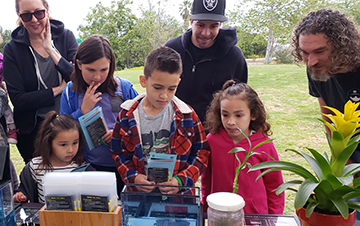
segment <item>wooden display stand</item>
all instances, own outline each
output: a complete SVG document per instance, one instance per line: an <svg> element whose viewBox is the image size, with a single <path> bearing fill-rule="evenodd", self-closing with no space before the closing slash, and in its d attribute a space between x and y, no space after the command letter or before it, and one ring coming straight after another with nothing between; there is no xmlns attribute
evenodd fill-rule
<svg viewBox="0 0 360 226"><path fill-rule="evenodd" d="M122 226L121 211L121 207L117 206L114 212L97 212L75 211L60 211L46 210L44 205L39 212L40 226L97 226L101 225L112 226Z"/></svg>

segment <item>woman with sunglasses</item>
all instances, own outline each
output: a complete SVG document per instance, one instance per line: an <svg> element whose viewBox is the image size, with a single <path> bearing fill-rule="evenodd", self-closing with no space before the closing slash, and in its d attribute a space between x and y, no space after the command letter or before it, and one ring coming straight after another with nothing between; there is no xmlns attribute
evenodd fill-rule
<svg viewBox="0 0 360 226"><path fill-rule="evenodd" d="M33 157L34 145L34 141L40 125L47 113L51 110L59 112L60 102L60 96L64 87L69 80L73 69L72 61L78 46L77 42L72 32L64 28L64 23L49 18L49 6L47 0L15 0L16 10L19 20L19 27L12 32L12 40L8 42L4 48L4 79L6 83L9 95L14 107L14 118L16 126L19 130L17 147L26 164Z"/></svg>

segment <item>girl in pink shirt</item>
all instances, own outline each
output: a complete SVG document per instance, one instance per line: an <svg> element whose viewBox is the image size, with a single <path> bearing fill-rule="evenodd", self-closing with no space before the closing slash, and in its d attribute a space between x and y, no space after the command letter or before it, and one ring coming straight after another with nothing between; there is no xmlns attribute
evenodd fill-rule
<svg viewBox="0 0 360 226"><path fill-rule="evenodd" d="M235 174L235 170L239 163L233 153L227 153L232 149L236 147L241 147L249 151L249 144L246 138L239 130L239 127L249 138L253 147L259 143L269 139L268 136L272 134L270 128L270 124L266 121L267 115L263 104L256 93L251 87L244 83L235 83L232 79L223 84L223 89L215 94L206 116L205 130L210 132L207 136L211 149L211 153L208 167L201 179L202 201L204 205L204 212L207 208L206 197L210 194L216 192L232 192ZM261 171L246 172L250 169L246 165L246 169L240 171L238 180L239 188L237 194L241 195L245 201L245 205L244 209L245 213L264 214L283 214L284 204L284 194L276 195L274 190L283 183L281 171L275 171L267 174L256 180ZM278 161L278 155L272 141L257 147L254 151L261 154L251 156L247 162L253 165L266 161L272 161L269 155ZM236 154L243 163L246 152L237 152Z"/></svg>

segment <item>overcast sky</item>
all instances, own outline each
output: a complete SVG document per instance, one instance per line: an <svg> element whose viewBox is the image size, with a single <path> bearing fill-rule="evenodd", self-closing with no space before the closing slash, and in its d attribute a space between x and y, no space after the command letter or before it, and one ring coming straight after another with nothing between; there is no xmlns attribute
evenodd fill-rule
<svg viewBox="0 0 360 226"><path fill-rule="evenodd" d="M49 4L50 10L50 15L55 19L62 21L66 25L64 26L72 31L77 38L78 36L78 31L76 30L80 24L84 25L87 23L83 20L90 11L90 7L95 7L96 4L101 1L103 5L107 6L111 6L111 0L47 0ZM15 10L15 0L2 0L1 6L0 21L0 26L5 30L13 30L17 27L16 22L18 17ZM178 12L180 3L183 1L179 0L168 0L166 9L169 9L169 14L176 16L176 19L181 20L180 16L178 16L179 12ZM144 4L148 1L146 0L133 0L132 12L139 16L140 16L139 5ZM234 6L240 0L227 0L226 10L233 8ZM155 4L159 0L153 0Z"/></svg>

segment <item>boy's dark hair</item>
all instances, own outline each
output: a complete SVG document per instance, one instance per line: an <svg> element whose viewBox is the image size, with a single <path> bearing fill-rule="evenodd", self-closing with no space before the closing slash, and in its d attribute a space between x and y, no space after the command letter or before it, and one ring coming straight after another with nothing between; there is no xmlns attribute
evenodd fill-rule
<svg viewBox="0 0 360 226"><path fill-rule="evenodd" d="M220 132L220 128L224 128L221 121L220 102L225 99L229 96L237 96L248 104L248 108L250 109L251 117L255 117L255 120L250 122L249 126L251 130L260 131L266 136L269 136L273 133L270 129L270 124L266 121L268 117L266 113L265 108L258 95L255 90L251 88L248 84L244 83L237 83L233 80L229 80L223 85L222 89L214 94L214 97L206 114L206 120L204 124L205 130L213 134Z"/></svg>
<svg viewBox="0 0 360 226"><path fill-rule="evenodd" d="M84 163L84 156L85 138L82 132L82 130L79 124L73 117L69 115L63 114L58 115L56 111L50 111L46 116L44 120L41 124L38 134L35 141L35 148L34 157L41 156L43 161L40 164L38 169L47 171L53 168L50 162L50 157L52 153L52 141L54 140L58 133L71 130L71 129L75 130L79 132L79 146L77 154L74 156L73 160L76 164L80 165Z"/></svg>
<svg viewBox="0 0 360 226"><path fill-rule="evenodd" d="M103 93L107 93L111 96L115 96L115 92L118 85L114 78L114 74L116 66L116 61L115 56L110 43L104 36L100 35L92 35L87 38L80 44L78 49L74 58L75 67L71 75L71 80L73 83L72 90L79 93L85 91L88 85L84 80L81 71L78 66L78 63L84 64L88 64L92 63L101 58L105 57L110 60L110 67L109 72L105 81L99 86L98 91Z"/></svg>
<svg viewBox="0 0 360 226"><path fill-rule="evenodd" d="M150 52L148 56L146 58L144 68L144 74L146 79L151 76L154 70L158 70L163 72L167 72L171 74L182 74L182 62L180 54L171 48L170 47L162 46Z"/></svg>

